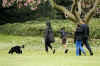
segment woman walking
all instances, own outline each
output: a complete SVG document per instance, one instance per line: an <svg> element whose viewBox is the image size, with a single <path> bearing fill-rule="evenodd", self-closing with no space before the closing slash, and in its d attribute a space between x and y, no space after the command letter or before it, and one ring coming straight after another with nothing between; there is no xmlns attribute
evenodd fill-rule
<svg viewBox="0 0 100 66"><path fill-rule="evenodd" d="M55 42L53 33L50 22L48 21L46 24L47 28L46 26L45 35L45 51L48 52L48 48L49 48L53 51L53 55L55 53L55 49L53 50L51 43L54 43Z"/></svg>
<svg viewBox="0 0 100 66"><path fill-rule="evenodd" d="M83 35L83 31L78 23L75 33L75 35L74 40L76 44L76 56L79 56L79 49L82 51L85 56L86 56L86 54L83 48L82 47L82 43Z"/></svg>

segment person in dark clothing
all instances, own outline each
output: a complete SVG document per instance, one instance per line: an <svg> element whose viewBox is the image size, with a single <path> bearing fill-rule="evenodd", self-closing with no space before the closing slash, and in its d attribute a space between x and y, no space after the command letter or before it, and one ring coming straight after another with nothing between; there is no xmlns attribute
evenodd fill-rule
<svg viewBox="0 0 100 66"><path fill-rule="evenodd" d="M8 53L11 54L13 54L15 52L18 54L22 54L22 52L21 48L24 48L24 45L20 46L15 46L10 49Z"/></svg>
<svg viewBox="0 0 100 66"><path fill-rule="evenodd" d="M55 41L53 33L50 22L48 21L46 25L47 25L47 27L45 31L45 51L48 52L48 47L52 50L53 50L53 55L55 53L55 49L53 49L51 44L52 43L56 42Z"/></svg>
<svg viewBox="0 0 100 66"><path fill-rule="evenodd" d="M66 44L67 38L67 34L71 34L72 33L65 32L65 27L61 28L60 32L62 41L62 45L64 45L65 51L66 54L68 51L68 49L66 49L67 45Z"/></svg>
<svg viewBox="0 0 100 66"><path fill-rule="evenodd" d="M82 35L83 31L79 24L78 23L75 33L74 40L76 44L76 56L79 56L79 48L83 53L85 56L86 54L84 50L81 45L82 43L83 33Z"/></svg>
<svg viewBox="0 0 100 66"><path fill-rule="evenodd" d="M86 23L85 25L85 20L83 20L79 23L81 24L80 27L82 28L83 32L83 34L82 45L83 47L83 43L85 45L89 52L92 57L93 53L90 46L88 42L89 32L89 27ZM79 50L79 54L81 55L81 50Z"/></svg>

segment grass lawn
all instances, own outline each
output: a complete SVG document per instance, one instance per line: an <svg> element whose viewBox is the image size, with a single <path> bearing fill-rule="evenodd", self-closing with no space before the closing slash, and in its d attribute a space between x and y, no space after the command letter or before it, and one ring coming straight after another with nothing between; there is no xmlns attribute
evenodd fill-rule
<svg viewBox="0 0 100 66"><path fill-rule="evenodd" d="M36 37L22 36L18 36L4 35L0 34L0 66L100 66L100 47L93 46L92 49L94 53L94 56L89 56L89 54L86 48L84 46L86 53L87 51L87 56L78 56L80 57L75 56L75 48L74 44L71 44L68 46L69 50L68 54L64 54L64 50L62 46L59 41L61 39L57 38L56 39L57 41L52 45L55 47L56 51L57 52L53 55L51 50L47 55L44 50L43 38L41 37ZM8 51L12 46L19 45L23 45L21 44L25 44L26 47L23 49L23 53L22 55L18 55L16 54L10 55L9 56Z"/></svg>

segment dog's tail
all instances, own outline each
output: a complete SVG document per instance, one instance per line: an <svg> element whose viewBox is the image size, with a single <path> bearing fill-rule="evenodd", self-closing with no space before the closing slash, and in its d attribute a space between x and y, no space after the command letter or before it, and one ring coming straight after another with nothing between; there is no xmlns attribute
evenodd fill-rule
<svg viewBox="0 0 100 66"><path fill-rule="evenodd" d="M26 45L22 45L21 48L24 48L25 46Z"/></svg>

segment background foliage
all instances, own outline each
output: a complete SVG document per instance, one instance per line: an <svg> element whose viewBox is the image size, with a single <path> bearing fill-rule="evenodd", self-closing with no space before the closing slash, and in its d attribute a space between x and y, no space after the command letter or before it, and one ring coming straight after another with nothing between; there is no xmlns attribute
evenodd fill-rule
<svg viewBox="0 0 100 66"><path fill-rule="evenodd" d="M0 33L4 34L13 35L29 36L44 36L44 32L46 25L45 26L46 20L37 20L39 21L35 20L30 20L32 21L27 21L23 23L18 22L20 23L14 23L10 24L10 23L2 25L0 27L1 31L0 29ZM73 35L71 36L70 34L69 37L72 37L73 37L74 33L76 26L74 23L68 20L51 20L52 26L55 36L59 36L59 35L58 31L63 27L65 27L67 32L69 32L73 33ZM100 27L99 29L100 25L100 22L99 24L100 19L92 19L89 25L91 33L90 31L90 38L93 38L100 39L100 33L99 35L100 31Z"/></svg>

